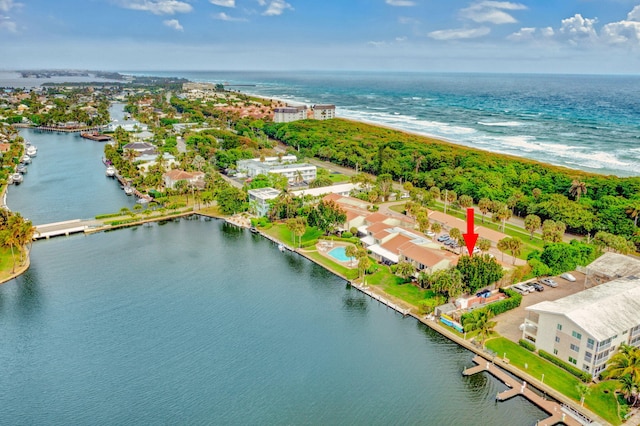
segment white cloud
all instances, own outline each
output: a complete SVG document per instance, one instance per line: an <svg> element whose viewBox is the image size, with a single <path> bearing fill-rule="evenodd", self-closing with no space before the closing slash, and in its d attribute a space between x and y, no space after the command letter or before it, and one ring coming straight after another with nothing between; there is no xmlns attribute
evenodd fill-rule
<svg viewBox="0 0 640 426"><path fill-rule="evenodd" d="M508 36L507 39L514 41L521 41L532 40L534 37L536 32L536 28L528 27L523 27L518 31Z"/></svg>
<svg viewBox="0 0 640 426"><path fill-rule="evenodd" d="M419 20L414 18L408 17L399 17L398 19L398 23L405 25L410 24L419 24L420 22Z"/></svg>
<svg viewBox="0 0 640 426"><path fill-rule="evenodd" d="M143 11L147 11L157 15L166 14L171 15L177 13L187 13L192 11L192 6L188 3L176 0L125 0L121 2L122 7L129 9Z"/></svg>
<svg viewBox="0 0 640 426"><path fill-rule="evenodd" d="M411 6L415 6L416 2L409 0L386 0L386 4L393 6L407 7Z"/></svg>
<svg viewBox="0 0 640 426"><path fill-rule="evenodd" d="M215 14L211 16L214 17L212 18L219 20L231 22L245 22L248 20L244 18L239 18L230 16L227 14L223 12Z"/></svg>
<svg viewBox="0 0 640 426"><path fill-rule="evenodd" d="M433 31L428 34L429 37L438 40L446 40L467 39L476 38L484 36L490 33L492 31L486 27L479 27L481 28L467 29L452 29Z"/></svg>
<svg viewBox="0 0 640 426"><path fill-rule="evenodd" d="M559 30L559 36L567 38L573 45L584 41L589 42L597 40L598 36L594 26L597 22L597 18L589 19L591 18L585 18L580 14L576 14L572 17L561 20L561 26Z"/></svg>
<svg viewBox="0 0 640 426"><path fill-rule="evenodd" d="M235 4L235 0L209 0L210 2L211 3L218 6L234 8L236 6Z"/></svg>
<svg viewBox="0 0 640 426"><path fill-rule="evenodd" d="M640 21L640 5L636 5L628 15L627 18L628 21Z"/></svg>
<svg viewBox="0 0 640 426"><path fill-rule="evenodd" d="M263 15L268 16L277 16L282 14L286 9L293 10L293 7L284 0L271 0L267 8L263 13ZM261 5L265 5L267 3L263 0L258 0Z"/></svg>
<svg viewBox="0 0 640 426"><path fill-rule="evenodd" d="M12 33L17 33L17 27L16 23L10 20L10 18L1 16L0 14L0 31L6 31Z"/></svg>
<svg viewBox="0 0 640 426"><path fill-rule="evenodd" d="M551 27L540 28L540 32L543 37L553 37L555 34L555 32L553 28Z"/></svg>
<svg viewBox="0 0 640 426"><path fill-rule="evenodd" d="M12 0L0 0L0 11L4 12L8 12L15 7L18 7L22 5L20 3L16 3Z"/></svg>
<svg viewBox="0 0 640 426"><path fill-rule="evenodd" d="M623 45L630 44L631 46L640 47L640 22L636 21L620 21L618 22L610 23L604 26L601 31L601 36L604 41L610 44Z"/></svg>
<svg viewBox="0 0 640 426"><path fill-rule="evenodd" d="M178 31L183 31L184 29L177 19L172 19L168 20L164 20L163 23L166 26L170 28L172 28Z"/></svg>
<svg viewBox="0 0 640 426"><path fill-rule="evenodd" d="M517 21L514 17L505 11L525 10L527 8L524 4L501 1L480 1L482 2L472 4L468 7L460 10L460 16L466 19L469 19L475 22L482 23L486 22L496 24L503 24L516 23Z"/></svg>

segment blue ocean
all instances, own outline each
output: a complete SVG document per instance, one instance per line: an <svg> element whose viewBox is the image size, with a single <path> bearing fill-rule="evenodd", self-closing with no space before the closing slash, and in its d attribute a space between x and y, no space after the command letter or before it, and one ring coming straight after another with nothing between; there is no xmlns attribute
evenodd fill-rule
<svg viewBox="0 0 640 426"><path fill-rule="evenodd" d="M640 76L484 74L449 74L370 72L274 72L221 71L217 72L147 72L130 74L175 76L187 78L193 81L224 83L232 90L281 99L291 103L320 104L328 103L337 105L336 113L339 117L374 123L429 136L480 149L524 157L570 168L603 174L626 176L640 175Z"/></svg>

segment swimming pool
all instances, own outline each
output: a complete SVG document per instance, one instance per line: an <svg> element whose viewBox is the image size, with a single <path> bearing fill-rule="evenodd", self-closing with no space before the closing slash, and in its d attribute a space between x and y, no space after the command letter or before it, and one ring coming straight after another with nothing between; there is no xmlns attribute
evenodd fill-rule
<svg viewBox="0 0 640 426"><path fill-rule="evenodd" d="M346 257L345 249L344 245L340 247L337 247L328 252L329 255L335 259L342 262L347 262L351 260L347 255Z"/></svg>

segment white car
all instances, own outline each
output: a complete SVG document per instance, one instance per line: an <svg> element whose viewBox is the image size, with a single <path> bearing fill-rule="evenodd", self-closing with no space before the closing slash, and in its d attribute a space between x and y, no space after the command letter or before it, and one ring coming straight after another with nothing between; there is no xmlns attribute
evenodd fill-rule
<svg viewBox="0 0 640 426"><path fill-rule="evenodd" d="M576 280L576 279L572 274L568 273L564 273L560 275L560 278L562 278L566 280L571 282L575 282Z"/></svg>
<svg viewBox="0 0 640 426"><path fill-rule="evenodd" d="M546 285L550 287L557 287L558 285L553 279L549 278L544 278L540 280L541 283Z"/></svg>
<svg viewBox="0 0 640 426"><path fill-rule="evenodd" d="M528 287L530 286L526 286L522 284L516 284L510 287L517 292L521 294L521 295L525 295L529 294L529 290Z"/></svg>

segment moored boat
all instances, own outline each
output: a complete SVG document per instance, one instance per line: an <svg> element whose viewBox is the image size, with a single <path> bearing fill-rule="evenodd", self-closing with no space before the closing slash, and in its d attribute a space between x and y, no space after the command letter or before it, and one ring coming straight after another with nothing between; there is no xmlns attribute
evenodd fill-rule
<svg viewBox="0 0 640 426"><path fill-rule="evenodd" d="M17 172L11 175L11 176L13 183L17 185L23 182L23 175Z"/></svg>
<svg viewBox="0 0 640 426"><path fill-rule="evenodd" d="M125 186L124 189L125 194L128 195L132 195L134 193L134 189L130 186Z"/></svg>
<svg viewBox="0 0 640 426"><path fill-rule="evenodd" d="M26 149L26 154L30 156L32 158L36 156L37 154L37 147L33 145L28 145Z"/></svg>
<svg viewBox="0 0 640 426"><path fill-rule="evenodd" d="M31 158L28 154L24 154L21 158L21 162L26 164L30 164L31 162Z"/></svg>
<svg viewBox="0 0 640 426"><path fill-rule="evenodd" d="M23 174L27 173L27 166L24 164L20 163L17 167L16 170L18 173Z"/></svg>
<svg viewBox="0 0 640 426"><path fill-rule="evenodd" d="M114 177L116 173L116 171L115 167L111 166L109 166L108 168L107 166L105 173L107 177Z"/></svg>

